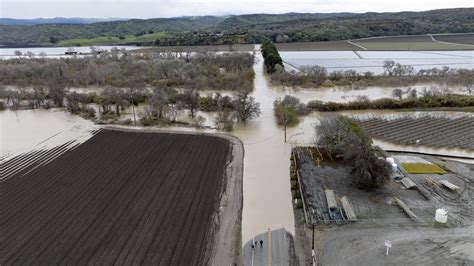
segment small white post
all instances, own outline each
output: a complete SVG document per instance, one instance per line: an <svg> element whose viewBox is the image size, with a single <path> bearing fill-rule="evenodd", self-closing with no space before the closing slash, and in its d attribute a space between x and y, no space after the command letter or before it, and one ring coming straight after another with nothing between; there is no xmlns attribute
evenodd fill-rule
<svg viewBox="0 0 474 266"><path fill-rule="evenodd" d="M389 240L385 240L385 243L384 243L386 247L386 256L390 255L389 254L389 249L392 245L391 241Z"/></svg>

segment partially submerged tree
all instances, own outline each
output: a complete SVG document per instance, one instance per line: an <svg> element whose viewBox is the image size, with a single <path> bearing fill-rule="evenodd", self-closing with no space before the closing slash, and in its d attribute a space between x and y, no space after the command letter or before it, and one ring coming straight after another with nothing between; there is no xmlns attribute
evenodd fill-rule
<svg viewBox="0 0 474 266"><path fill-rule="evenodd" d="M278 100L274 101L274 114L277 119L277 123L280 125L289 126L293 126L299 123L298 115L304 115L308 113L308 109L307 109L305 104L302 104L298 98L292 96L286 95L282 100Z"/></svg>
<svg viewBox="0 0 474 266"><path fill-rule="evenodd" d="M252 119L257 117L261 114L260 107L260 103L255 101L254 97L250 96L250 92L247 90L243 90L235 94L234 105L238 122L243 122L245 125L245 122Z"/></svg>
<svg viewBox="0 0 474 266"><path fill-rule="evenodd" d="M68 112L69 110L72 114L76 114L80 112L81 111L80 104L81 99L81 95L75 92L73 92L66 95L67 106Z"/></svg>
<svg viewBox="0 0 474 266"><path fill-rule="evenodd" d="M390 170L388 163L385 160L381 151L378 147L373 147L371 138L358 126L349 118L340 116L330 119L324 119L316 128L316 145L326 148L334 156L342 156L344 160L350 167L352 182L356 187L363 189L372 190L384 185L389 178Z"/></svg>
<svg viewBox="0 0 474 266"><path fill-rule="evenodd" d="M392 90L392 95L394 98L398 98L400 101L403 97L404 91L402 89L398 88Z"/></svg>
<svg viewBox="0 0 474 266"><path fill-rule="evenodd" d="M232 131L234 123L233 118L233 113L231 109L227 108L217 112L217 114L215 118L214 119L214 123L215 127L219 130Z"/></svg>
<svg viewBox="0 0 474 266"><path fill-rule="evenodd" d="M52 99L55 105L59 107L63 107L63 105L65 94L65 89L63 86L59 85L53 85L49 87L49 89L48 96Z"/></svg>

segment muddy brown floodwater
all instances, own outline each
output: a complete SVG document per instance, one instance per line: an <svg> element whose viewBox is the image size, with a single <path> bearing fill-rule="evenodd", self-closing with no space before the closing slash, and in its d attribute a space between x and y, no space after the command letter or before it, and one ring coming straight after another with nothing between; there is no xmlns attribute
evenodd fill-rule
<svg viewBox="0 0 474 266"><path fill-rule="evenodd" d="M92 122L81 118L81 117L69 114L63 111L37 109L39 110L24 110L16 112L7 110L0 112L0 156L9 158L9 154L13 155L28 151L35 147L54 147L65 143L72 140L82 139L86 140L90 134L86 133L99 127Z"/></svg>
<svg viewBox="0 0 474 266"><path fill-rule="evenodd" d="M338 113L320 113L316 112L301 118L299 125L288 129L287 135L289 141L285 145L283 128L278 126L273 115L273 101L286 95L293 95L305 102L316 99L340 102L356 96L376 91L337 92L331 89L324 90L319 92L297 91L273 87L269 83L263 71L263 58L258 50L260 46L256 45L256 61L254 66L255 76L255 88L252 94L261 105L262 115L258 118L248 122L244 125L237 125L231 134L237 137L243 142L245 151L244 162L242 236L242 245L254 236L266 232L269 228L273 230L283 228L294 236L295 232L294 217L292 207L289 174L289 159L291 144L308 144L313 143L315 134L314 127L320 121L321 117L336 115ZM68 115L63 112L39 111L18 111L19 122L15 121L15 113L7 111L0 113L2 127L1 144L1 154L3 155L8 151L14 151L17 144L24 148L33 146L45 139L59 132L71 131L76 125L83 128L93 127L92 123L75 116ZM408 150L418 152L425 152L442 155L469 156L473 157L472 153L460 150L444 149L435 149L419 146L403 146L375 140L375 143L386 149ZM207 132L211 133L217 131L177 127L169 127L165 129L192 132ZM353 115L383 113L370 111L359 111L355 112L343 112L344 115ZM213 116L200 113L207 118L206 125L212 125ZM377 89L378 96L384 94L381 90ZM397 114L390 111L383 114ZM14 126L8 125L14 123L21 123Z"/></svg>

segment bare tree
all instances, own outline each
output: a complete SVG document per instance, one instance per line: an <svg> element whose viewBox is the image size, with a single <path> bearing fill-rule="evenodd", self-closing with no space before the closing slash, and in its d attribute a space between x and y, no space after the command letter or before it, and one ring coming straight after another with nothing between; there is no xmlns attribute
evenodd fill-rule
<svg viewBox="0 0 474 266"><path fill-rule="evenodd" d="M394 72L395 62L391 60L385 60L383 64L384 73L389 76L393 76L394 74Z"/></svg>
<svg viewBox="0 0 474 266"><path fill-rule="evenodd" d="M49 97L53 100L54 104L59 107L63 107L63 103L65 95L65 90L63 86L58 85L54 85L49 87L49 91L48 93Z"/></svg>
<svg viewBox="0 0 474 266"><path fill-rule="evenodd" d="M239 122L243 122L245 125L245 122L251 119L258 117L261 113L260 107L260 103L256 102L254 98L255 97L250 96L250 92L246 90L244 90L235 94L234 104L238 121Z"/></svg>
<svg viewBox="0 0 474 266"><path fill-rule="evenodd" d="M393 90L392 91L392 95L394 98L398 98L400 101L403 97L404 91L402 90L403 89L397 88Z"/></svg>
<svg viewBox="0 0 474 266"><path fill-rule="evenodd" d="M168 114L169 113L169 109L170 97L172 93L172 89L171 89L167 87L156 87L158 88L154 88L153 93L151 96L149 101L150 107L152 111L152 115L161 119L165 118Z"/></svg>
<svg viewBox="0 0 474 266"><path fill-rule="evenodd" d="M416 99L418 95L417 94L417 89L415 88L411 88L407 91L408 97L409 97L413 99Z"/></svg>
<svg viewBox="0 0 474 266"><path fill-rule="evenodd" d="M195 116L195 114L199 104L199 94L195 88L191 87L192 88L187 88L184 93L184 104L185 102L187 108L190 110L190 114L193 119Z"/></svg>
<svg viewBox="0 0 474 266"><path fill-rule="evenodd" d="M67 94L65 97L67 101L67 108L72 114L76 114L80 112L81 109L80 108L81 95L75 92L74 92Z"/></svg>
<svg viewBox="0 0 474 266"><path fill-rule="evenodd" d="M225 108L225 109L218 111L216 116L213 121L216 128L219 130L231 131L233 128L234 122L232 118L232 114L233 114L232 110Z"/></svg>

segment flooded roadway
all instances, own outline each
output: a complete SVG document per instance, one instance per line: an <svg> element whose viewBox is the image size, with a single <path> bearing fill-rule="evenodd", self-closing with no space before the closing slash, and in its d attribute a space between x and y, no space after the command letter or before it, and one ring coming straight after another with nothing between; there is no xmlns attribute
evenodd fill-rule
<svg viewBox="0 0 474 266"><path fill-rule="evenodd" d="M321 117L335 115L335 113L314 113L302 118L299 125L289 129L287 134L289 142L285 144L283 128L278 126L273 115L273 101L278 98L282 98L287 94L301 98L304 103L310 100L331 100L336 102L347 101L346 97L337 93L332 89L328 89L312 93L271 87L263 71L263 59L260 53L256 51L256 62L254 66L255 76L253 95L260 104L262 113L260 117L249 122L245 125L237 125L231 134L242 140L245 149L244 166L243 197L242 240L243 245L254 236L272 230L283 228L294 236L295 230L292 206L289 175L289 157L291 144L312 144L314 140L314 127L319 121ZM68 132L78 128L91 128L93 123L65 113L45 110L18 111L18 120L11 111L0 112L1 128L1 154L23 150L28 146L34 145L58 132ZM467 155L474 156L468 152L458 150L403 146L375 140L376 144L386 149L395 149L463 156ZM172 126L171 130L202 132L202 130ZM356 112L341 112L346 115L355 114L371 114L378 111L360 111ZM212 125L212 116L201 113L207 118L206 125ZM348 92L353 94L349 98L357 97L355 93ZM204 130L208 132L216 132L212 130ZM391 111L385 113L397 113Z"/></svg>

